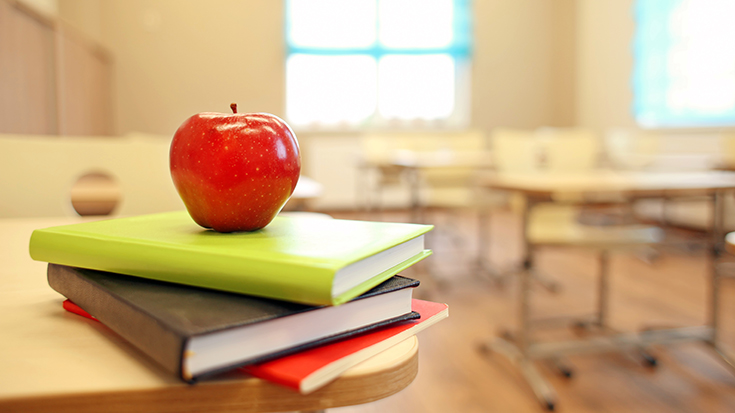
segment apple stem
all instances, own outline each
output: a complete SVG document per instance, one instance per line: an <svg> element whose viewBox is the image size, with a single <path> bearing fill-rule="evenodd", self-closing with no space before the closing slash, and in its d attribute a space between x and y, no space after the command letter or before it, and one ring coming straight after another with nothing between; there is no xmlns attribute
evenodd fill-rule
<svg viewBox="0 0 735 413"><path fill-rule="evenodd" d="M233 113L237 113L237 104L235 103L231 103L230 105L230 109L231 108Z"/></svg>

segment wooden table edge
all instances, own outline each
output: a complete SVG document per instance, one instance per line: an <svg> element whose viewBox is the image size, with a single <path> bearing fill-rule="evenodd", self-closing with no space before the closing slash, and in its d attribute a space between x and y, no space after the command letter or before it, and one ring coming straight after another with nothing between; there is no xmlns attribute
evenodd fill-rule
<svg viewBox="0 0 735 413"><path fill-rule="evenodd" d="M735 232L730 232L725 235L725 250L729 253L735 255Z"/></svg>
<svg viewBox="0 0 735 413"><path fill-rule="evenodd" d="M414 335L395 346L404 346L405 350L389 360L381 361L387 366L383 369L375 368L361 369L359 365L323 388L304 396L293 390L255 378L206 382L193 385L170 386L158 389L130 390L115 392L98 392L82 394L62 394L37 397L27 397L0 399L0 412L72 412L79 413L104 411L109 413L120 412L175 412L179 411L196 412L275 412L309 410L316 410L367 403L387 397L404 389L414 380L418 372L418 339Z"/></svg>

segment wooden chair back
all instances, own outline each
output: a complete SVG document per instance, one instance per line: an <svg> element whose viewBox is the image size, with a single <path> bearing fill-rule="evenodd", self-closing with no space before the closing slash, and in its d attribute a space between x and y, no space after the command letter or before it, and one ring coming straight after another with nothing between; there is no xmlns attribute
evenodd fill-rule
<svg viewBox="0 0 735 413"><path fill-rule="evenodd" d="M12 135L0 135L0 213L0 217L41 217L72 216L78 214L73 205L75 199L78 203L115 202L110 215L133 215L184 209L184 205L174 187L168 167L169 138L153 136L103 137L75 137Z"/></svg>

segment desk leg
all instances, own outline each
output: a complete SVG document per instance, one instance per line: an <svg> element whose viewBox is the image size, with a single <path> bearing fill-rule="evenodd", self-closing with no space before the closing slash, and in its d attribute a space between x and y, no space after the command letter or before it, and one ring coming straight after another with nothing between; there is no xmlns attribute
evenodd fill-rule
<svg viewBox="0 0 735 413"><path fill-rule="evenodd" d="M523 271L528 272L532 281L542 286L543 288L552 293L558 293L562 287L554 280L549 278L535 269L534 267L533 256L534 255L533 246L528 238L528 234L530 219L530 214L532 210L539 201L534 200L525 195L522 223L522 235L524 246Z"/></svg>
<svg viewBox="0 0 735 413"><path fill-rule="evenodd" d="M518 368L541 404L548 410L555 410L556 394L552 387L542 376L529 356L529 349L531 345L531 334L530 303L533 256L532 246L526 237L529 214L532 204L530 200L526 200L522 221L522 231L524 243L523 268L520 272L519 277L520 283L518 293L518 332L512 338L496 338L491 342L481 346L482 351L495 351L507 358Z"/></svg>
<svg viewBox="0 0 735 413"><path fill-rule="evenodd" d="M552 387L540 374L529 355L529 347L531 343L530 306L531 282L531 254L529 249L528 256L524 261L524 269L520 275L519 298L519 318L520 330L515 340L519 352L519 356L516 362L521 372L533 391L535 395L542 405L549 410L554 410L556 402L556 395Z"/></svg>
<svg viewBox="0 0 735 413"><path fill-rule="evenodd" d="M603 249L599 252L598 263L599 267L598 292L598 306L597 323L600 328L606 328L608 323L609 293L609 252Z"/></svg>
<svg viewBox="0 0 735 413"><path fill-rule="evenodd" d="M493 214L490 206L480 206L478 213L477 238L478 240L476 263L476 273L480 277L488 280L497 286L502 287L507 280L518 273L520 269L515 267L505 270L501 270L493 264L491 256L493 245L492 234L493 236Z"/></svg>
<svg viewBox="0 0 735 413"><path fill-rule="evenodd" d="M420 194L420 171L416 168L409 168L407 171L410 189L410 199L412 214L412 220L416 223L423 223L424 217Z"/></svg>
<svg viewBox="0 0 735 413"><path fill-rule="evenodd" d="M720 332L720 313L721 309L720 304L720 287L722 279L724 275L720 273L719 266L719 262L723 252L723 245L725 235L724 226L724 204L725 194L721 191L716 191L713 195L713 201L712 244L710 250L709 268L710 282L708 317L708 322L711 332L708 343L731 371L735 374L735 359L724 347L719 344Z"/></svg>
<svg viewBox="0 0 735 413"><path fill-rule="evenodd" d="M517 276L521 272L526 271L530 273L532 281L538 284L551 293L557 293L560 289L560 285L555 281L546 277L533 269L531 245L527 237L530 212L536 202L528 197L524 197L523 202L523 208L521 220L521 234L523 242L523 254L520 265L515 265L511 268L501 271L496 270L492 265L490 261L488 248L492 248L489 238L490 237L491 215L488 211L482 210L479 215L478 234L478 249L477 266L478 272L498 286L502 286L510 279ZM483 258L487 253L488 259Z"/></svg>
<svg viewBox="0 0 735 413"><path fill-rule="evenodd" d="M716 191L713 195L712 203L713 207L712 237L710 251L709 266L708 270L710 283L709 288L709 300L710 302L708 318L709 324L712 329L712 340L713 344L717 343L719 336L719 322L720 302L719 298L720 276L717 266L721 257L721 243L724 236L723 230L724 226L724 197L720 192Z"/></svg>

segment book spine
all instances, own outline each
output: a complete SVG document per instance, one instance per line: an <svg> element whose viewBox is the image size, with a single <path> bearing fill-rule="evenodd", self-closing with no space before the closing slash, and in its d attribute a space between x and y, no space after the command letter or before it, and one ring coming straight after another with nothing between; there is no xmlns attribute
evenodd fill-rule
<svg viewBox="0 0 735 413"><path fill-rule="evenodd" d="M151 358L166 369L173 372L183 379L189 381L191 377L184 377L182 370L182 359L186 338L170 330L165 329L153 318L119 297L97 286L94 282L79 276L79 269L55 264L49 264L47 273L48 283L53 289L66 297Z"/></svg>

